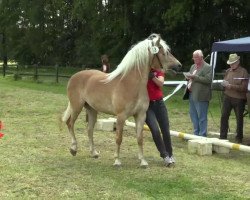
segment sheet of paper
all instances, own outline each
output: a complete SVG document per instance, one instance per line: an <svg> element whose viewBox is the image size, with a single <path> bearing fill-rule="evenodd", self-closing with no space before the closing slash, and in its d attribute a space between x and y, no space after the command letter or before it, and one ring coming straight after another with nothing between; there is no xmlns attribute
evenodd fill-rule
<svg viewBox="0 0 250 200"><path fill-rule="evenodd" d="M183 76L184 74L185 78L189 78L187 77L191 75L190 73L191 72L183 72Z"/></svg>
<svg viewBox="0 0 250 200"><path fill-rule="evenodd" d="M248 80L248 78L234 78L232 79L239 80Z"/></svg>
<svg viewBox="0 0 250 200"><path fill-rule="evenodd" d="M250 80L249 78L248 85L248 90L250 93Z"/></svg>

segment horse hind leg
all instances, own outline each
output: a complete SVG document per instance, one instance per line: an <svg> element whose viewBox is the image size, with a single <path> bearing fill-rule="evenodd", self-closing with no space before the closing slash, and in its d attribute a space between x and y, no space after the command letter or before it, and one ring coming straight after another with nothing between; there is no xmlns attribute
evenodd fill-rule
<svg viewBox="0 0 250 200"><path fill-rule="evenodd" d="M66 122L68 129L69 132L71 136L71 142L70 153L74 156L76 156L77 150L77 142L74 131L74 126L75 122L83 107L83 105L82 104L78 104L78 106L72 106L72 104L69 104L68 108L67 108L66 112L70 112L70 115L67 121Z"/></svg>
<svg viewBox="0 0 250 200"><path fill-rule="evenodd" d="M95 124L97 120L97 111L95 110L87 104L85 105L87 116L86 114L88 121L87 129L89 141L89 145L91 156L94 158L98 158L99 156L99 152L96 151L94 144L93 133Z"/></svg>

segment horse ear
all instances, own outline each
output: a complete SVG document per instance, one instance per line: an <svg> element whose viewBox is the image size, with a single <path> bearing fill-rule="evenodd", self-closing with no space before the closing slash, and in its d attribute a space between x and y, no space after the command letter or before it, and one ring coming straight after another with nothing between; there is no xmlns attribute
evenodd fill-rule
<svg viewBox="0 0 250 200"><path fill-rule="evenodd" d="M159 35L155 45L158 46L160 46L160 42L161 38Z"/></svg>
<svg viewBox="0 0 250 200"><path fill-rule="evenodd" d="M154 46L150 47L150 52L153 54L157 54L159 52L159 48L157 46Z"/></svg>
<svg viewBox="0 0 250 200"><path fill-rule="evenodd" d="M157 46L160 46L160 39L161 39L160 35L156 34L152 34L147 38L150 40L151 40L152 45L149 49L152 54L157 54L159 51L159 47ZM153 39L156 38L157 38L157 40L155 44L154 45Z"/></svg>
<svg viewBox="0 0 250 200"><path fill-rule="evenodd" d="M151 34L148 38L148 40L154 40L152 39L156 38L156 34Z"/></svg>

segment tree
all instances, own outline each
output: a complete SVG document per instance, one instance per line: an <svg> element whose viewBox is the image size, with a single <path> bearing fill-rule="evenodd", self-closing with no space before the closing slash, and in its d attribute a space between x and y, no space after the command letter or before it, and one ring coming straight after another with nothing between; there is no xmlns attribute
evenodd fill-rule
<svg viewBox="0 0 250 200"><path fill-rule="evenodd" d="M100 64L100 56L105 53L109 55L113 68L120 62L132 45L145 38L152 33L160 33L170 46L174 55L188 68L192 62L191 60L192 52L196 49L202 49L205 55L209 54L211 50L211 46L214 41L230 39L249 35L250 2L243 0L231 0L227 1L221 0L169 0L171 1L157 0L152 1L148 0L141 1L129 0L52 0L45 1L19 0L2 0L0 4L0 33L4 33L6 37L5 47L9 58L25 64L37 64L52 65L56 64L74 66L98 67Z"/></svg>

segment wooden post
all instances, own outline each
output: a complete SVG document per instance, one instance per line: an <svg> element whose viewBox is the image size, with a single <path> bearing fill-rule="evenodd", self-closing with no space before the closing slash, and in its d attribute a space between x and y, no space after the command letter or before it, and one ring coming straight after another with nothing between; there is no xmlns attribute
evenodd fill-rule
<svg viewBox="0 0 250 200"><path fill-rule="evenodd" d="M250 116L250 91L248 91L247 94L247 100L248 112L249 118Z"/></svg>
<svg viewBox="0 0 250 200"><path fill-rule="evenodd" d="M2 51L3 59L3 77L5 77L6 73L7 66L7 62L8 58L7 60L6 44L5 34L3 31L2 35L2 39L3 53Z"/></svg>
<svg viewBox="0 0 250 200"><path fill-rule="evenodd" d="M59 81L59 73L58 64L55 65L56 71L56 83L60 82Z"/></svg>
<svg viewBox="0 0 250 200"><path fill-rule="evenodd" d="M14 75L14 79L17 80L19 79L19 65L17 63L16 68L16 73Z"/></svg>
<svg viewBox="0 0 250 200"><path fill-rule="evenodd" d="M37 81L38 77L38 66L39 65L35 64L34 75L34 80Z"/></svg>
<svg viewBox="0 0 250 200"><path fill-rule="evenodd" d="M17 63L16 68L16 72L18 76L19 74L19 65Z"/></svg>
<svg viewBox="0 0 250 200"><path fill-rule="evenodd" d="M4 61L3 66L3 76L4 78L6 74L6 70L7 66Z"/></svg>

